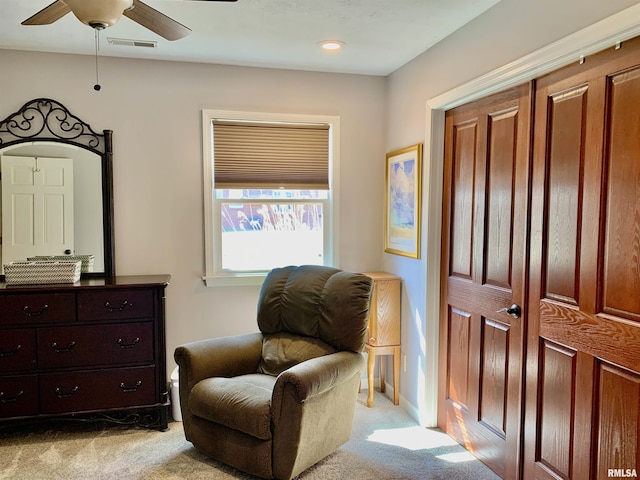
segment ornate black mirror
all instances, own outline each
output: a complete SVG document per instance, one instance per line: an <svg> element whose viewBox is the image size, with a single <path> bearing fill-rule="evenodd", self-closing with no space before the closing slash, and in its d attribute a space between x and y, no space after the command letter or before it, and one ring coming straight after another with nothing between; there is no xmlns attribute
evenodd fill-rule
<svg viewBox="0 0 640 480"><path fill-rule="evenodd" d="M27 103L23 107L0 122L0 143L2 207L0 266L13 260L45 256L74 255L91 258L92 265L84 276L115 276L113 213L112 130L105 130L99 134L57 101L40 97Z"/></svg>

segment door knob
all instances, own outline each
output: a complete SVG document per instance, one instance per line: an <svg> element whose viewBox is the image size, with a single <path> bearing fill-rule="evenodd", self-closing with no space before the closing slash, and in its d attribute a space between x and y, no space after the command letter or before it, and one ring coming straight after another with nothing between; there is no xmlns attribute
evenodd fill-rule
<svg viewBox="0 0 640 480"><path fill-rule="evenodd" d="M522 311L520 306L516 304L512 304L511 306L507 308L507 307L497 310L497 313L501 312L505 312L514 318L517 319L521 317Z"/></svg>

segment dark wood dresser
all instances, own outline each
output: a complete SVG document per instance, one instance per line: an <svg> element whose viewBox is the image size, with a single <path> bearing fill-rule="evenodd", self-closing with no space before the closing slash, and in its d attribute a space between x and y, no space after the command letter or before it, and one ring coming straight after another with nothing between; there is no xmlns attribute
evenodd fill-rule
<svg viewBox="0 0 640 480"><path fill-rule="evenodd" d="M123 276L83 279L72 285L10 286L0 283L0 424L11 420L56 417L109 420L146 426L164 430L168 421L168 396L166 374L165 310L165 289L169 282L169 275Z"/></svg>

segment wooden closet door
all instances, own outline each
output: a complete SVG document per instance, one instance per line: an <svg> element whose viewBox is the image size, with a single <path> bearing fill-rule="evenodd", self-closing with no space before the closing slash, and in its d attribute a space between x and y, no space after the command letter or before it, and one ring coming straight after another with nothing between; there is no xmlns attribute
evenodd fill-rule
<svg viewBox="0 0 640 480"><path fill-rule="evenodd" d="M576 64L538 80L535 109L535 133L532 187L530 290L529 302L525 434L525 479L603 479L640 474L640 50L635 41L586 59L583 65Z"/></svg>
<svg viewBox="0 0 640 480"><path fill-rule="evenodd" d="M526 85L446 112L442 254L441 273L440 358L438 425L501 476L510 479L518 478L521 465L521 441L525 316L514 318L505 311L514 303L525 309L526 262L531 114L531 87Z"/></svg>

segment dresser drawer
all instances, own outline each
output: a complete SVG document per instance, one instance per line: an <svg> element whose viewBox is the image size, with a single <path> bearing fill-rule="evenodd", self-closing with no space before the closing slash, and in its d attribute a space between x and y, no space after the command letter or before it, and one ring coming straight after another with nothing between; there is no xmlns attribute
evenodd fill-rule
<svg viewBox="0 0 640 480"><path fill-rule="evenodd" d="M8 296L0 295L0 325L15 325L58 322L67 322L75 320L75 295L72 293L43 293L41 294L20 294Z"/></svg>
<svg viewBox="0 0 640 480"><path fill-rule="evenodd" d="M93 321L116 320L143 318L148 318L154 316L153 297L153 292L149 290L119 289L110 289L106 290L93 292L82 292L78 294L78 319L81 321Z"/></svg>
<svg viewBox="0 0 640 480"><path fill-rule="evenodd" d="M124 407L150 405L155 403L155 367L133 367L115 369L65 373L41 374L40 379L40 404L42 413L57 413L83 411Z"/></svg>
<svg viewBox="0 0 640 480"><path fill-rule="evenodd" d="M22 375L16 376L0 377L0 418L14 417L32 415L38 414L38 408L39 404L38 397L38 380L36 375Z"/></svg>
<svg viewBox="0 0 640 480"><path fill-rule="evenodd" d="M153 326L150 322L109 324L63 327L50 327L38 329L38 365L41 369L67 367L109 366L145 363L153 362L154 345Z"/></svg>
<svg viewBox="0 0 640 480"><path fill-rule="evenodd" d="M35 329L17 329L15 330L0 330L0 373L8 373L17 372L34 369L36 368L36 333Z"/></svg>

